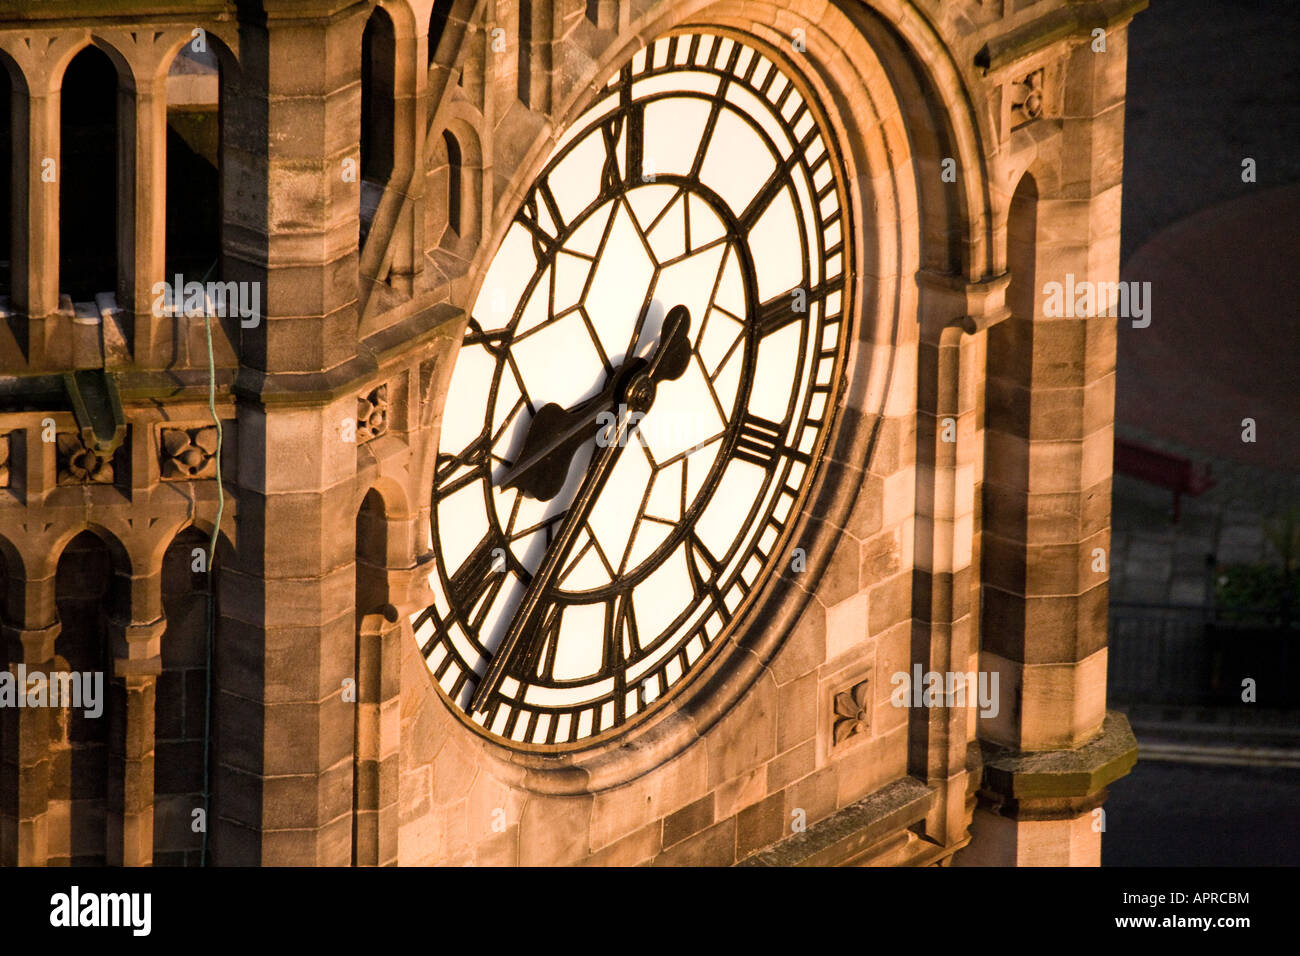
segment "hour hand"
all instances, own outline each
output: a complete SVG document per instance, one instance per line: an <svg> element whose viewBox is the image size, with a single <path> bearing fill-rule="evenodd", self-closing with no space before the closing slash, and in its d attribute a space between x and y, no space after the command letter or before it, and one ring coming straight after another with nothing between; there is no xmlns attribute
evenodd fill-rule
<svg viewBox="0 0 1300 956"><path fill-rule="evenodd" d="M609 396L602 394L567 411L556 403L548 403L537 411L526 434L523 446L514 463L506 472L501 482L503 488L516 487L529 496L544 501L555 497L563 487L573 455L591 435L597 414L609 405Z"/></svg>
<svg viewBox="0 0 1300 956"><path fill-rule="evenodd" d="M674 380L680 377L685 371L689 363L691 354L691 345L689 335L690 319L689 310L682 304L673 307L667 314L662 325L660 341L649 365L648 373L654 381Z"/></svg>
<svg viewBox="0 0 1300 956"><path fill-rule="evenodd" d="M602 412L608 412L620 401L646 412L652 402L655 383L680 378L690 361L689 312L684 305L676 305L665 316L658 345L648 364L644 359L630 358L618 368L600 394L568 410L551 402L538 410L528 428L521 451L499 482L502 488L514 487L533 498L544 501L554 498L564 485L573 456L592 434Z"/></svg>

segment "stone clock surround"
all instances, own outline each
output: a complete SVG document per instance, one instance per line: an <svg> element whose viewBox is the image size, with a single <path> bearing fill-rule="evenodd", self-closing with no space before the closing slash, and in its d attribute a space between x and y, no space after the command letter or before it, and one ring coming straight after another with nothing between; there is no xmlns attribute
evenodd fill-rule
<svg viewBox="0 0 1300 956"><path fill-rule="evenodd" d="M637 732L624 727L604 732L605 737L615 732L620 739L614 747L597 747L589 740L578 748L583 752L562 760L550 755L544 758L539 754L534 760L524 755L514 756L515 751L537 751L541 749L525 743L515 746L507 744L500 750L503 759L526 766L542 769L580 768L589 778L586 783L576 784L585 788L600 788L628 779L650 768L654 764L647 761L662 760L669 744L657 745L653 748L629 745L637 736ZM707 726L734 701L724 688L734 688L736 692L742 692L753 679L734 679L729 676L723 678L723 688L698 672L704 670L706 674L712 669L698 666L690 671L687 679L699 683L702 689L696 691L670 692L661 706L655 709L662 711L654 722L658 728L649 730L650 739L672 736L676 742L670 746L676 749L686 746L698 736L702 725ZM787 599L782 595L774 595L765 605L754 608L746 623L733 630L734 639L721 641L723 645L733 646L738 643L748 647L760 662L767 659L785 632L776 623L783 617L782 608ZM812 539L801 541L797 535L792 540L781 545L773 562L777 567L775 577L780 579L782 567L788 571L794 547L799 546L800 564L806 564L810 548L816 562L817 550ZM490 328L495 324L490 317L490 289L485 285L478 290L475 309L477 319L481 327ZM717 655L716 650L722 650L721 656L731 659L731 664L722 664L713 670L720 675L729 675L737 670L737 665L744 668L752 655L736 655L722 648L711 648L708 652L710 660ZM815 165L834 171L836 195L843 191L839 160L823 146L817 145L821 157ZM838 383L848 377L843 370L843 352L847 351L847 344L834 349L833 371L826 377L828 386L834 380L833 396L840 391ZM537 774L539 787L565 786L571 777L580 781L580 775L552 774ZM727 32L717 28L710 28L708 36L726 36L747 44L746 49L753 50L757 41L745 34ZM663 167L664 157L658 144L648 141L645 147L646 155L658 163L661 183L665 171ZM853 231L849 229L840 231L845 238L843 246L847 252L841 259L851 267L854 252ZM777 49L763 47L763 54L782 63L782 69L788 77L792 71L783 54ZM802 81L798 81L804 104L815 103L824 93L814 93ZM448 446L445 432L440 439L441 450L453 453L459 451L460 437ZM850 325L839 333L839 342L844 343L852 342L854 331ZM833 212L822 214L832 216L840 229L840 208L837 200ZM500 261L496 260L487 275L500 276ZM817 415L818 419L825 418L832 423L836 420L834 403L827 416ZM569 140L575 128L574 124L565 123L565 138ZM697 35L693 28L689 33L675 34L679 40ZM806 595L806 591L795 588L791 595L797 598ZM663 49L664 40L659 40L647 50ZM461 719L472 731L476 728L463 713ZM539 401L544 397L555 399L554 395L544 396L534 393L534 397ZM823 374L819 371L814 374L818 382L822 382ZM527 359L520 357L519 362L527 369ZM782 294L778 299L788 302L788 294ZM763 387L761 381L754 385L756 392ZM449 575L456 566L450 565L445 569ZM466 400L462 396L460 410L464 410ZM642 767L634 767L634 760L640 760ZM839 271L834 279L825 281L839 282ZM851 304L847 309L847 314L854 314ZM697 322L705 314L697 311ZM442 687L448 688L447 680L443 679ZM456 386L453 382L452 395L456 395ZM603 90L604 97L609 97L609 90ZM439 521L446 516L439 510ZM492 278L484 278L483 283L492 282ZM796 118L789 118L788 122L793 125ZM727 228L719 221L718 229ZM576 144L571 141L568 148L572 149ZM819 133L817 143L824 141ZM520 293L521 301L528 293ZM460 375L463 370L458 369L455 375ZM450 413L444 408L444 417ZM719 188L715 180L712 187ZM802 568L801 573L806 573L808 569ZM712 201L721 202L716 196ZM454 690L448 689L448 693L454 694ZM828 427L827 434L834 430ZM707 50L714 47L700 47ZM823 125L819 119L818 128ZM443 677L440 670L437 676ZM556 157L550 157L552 163Z"/></svg>
<svg viewBox="0 0 1300 956"><path fill-rule="evenodd" d="M635 779L701 738L753 685L811 597L811 590L800 582L817 580L828 561L863 474L853 463L868 460L872 433L870 422L879 417L879 407L869 416L848 404L853 393L883 397L890 364L854 341L850 347L827 449L828 466L810 488L808 500L790 535L783 574L758 589L763 592L725 642L734 647L721 650L701 673L692 674L685 690L673 692L661 712L642 726L604 745L561 757L527 753L487 743L484 750L501 765L494 772L521 786L547 793L579 793L606 789ZM861 315L856 302L871 300L870 316L893 316L897 310L889 304L875 301L889 291L879 292L862 269L846 283L845 316ZM623 47L610 52L602 69L615 70L643 45L635 36ZM845 231L856 262L868 257L859 229L845 221ZM807 100L829 102L836 96L824 83L805 91ZM807 568L797 575L790 570L789 553L802 548ZM725 6L711 10L707 23L712 27L731 22ZM897 331L889 327L871 333L883 339L886 360ZM856 335L862 331L861 322L845 322L842 335ZM423 482L432 481L432 455L425 455ZM768 57L787 59L778 48L758 46ZM853 165L842 170L845 184L856 181ZM752 44L759 35L751 23L744 37ZM579 114L588 103L577 99L574 110ZM780 43L780 37L768 31L768 43ZM559 123L557 136L568 127ZM745 652L733 652L738 643Z"/></svg>
<svg viewBox="0 0 1300 956"><path fill-rule="evenodd" d="M1065 579L1024 584L1025 632L980 641L981 481L1031 462L1027 504L1083 516L1074 537L998 541L1031 561L1087 548L1108 526L1109 471L1094 450L1109 440L1114 354L1113 319L1013 326L1044 396L1087 411L1074 438L985 436L987 335L1008 313L1008 212L1026 175L1036 184L1036 273L1117 273L1125 25L1141 2L1039 3L1021 12L979 2L601 3L532 3L531 55L489 68L488 24L517 35L518 7L455 2L431 70L421 70L430 3L386 2L396 33L395 121L404 144L364 250L347 251L356 209L332 182L334 159L355 149L356 52L369 5L264 2L265 20L240 26L222 3L194 4L240 62L241 81L228 108L247 120L233 168L256 185L226 209L227 275L266 283L266 322L226 344L222 415L233 414L224 532L236 550L221 579L213 849L214 863L347 863L355 816L365 863L640 863L822 862L944 862L969 841L978 791L977 842L958 861L1096 863L1099 841L1086 815L1131 760L1124 727L1104 722L1105 623L1086 613L1106 585ZM807 48L797 59L832 126L856 215L857 325L829 467L803 519L809 571L774 582L748 648L722 657L656 725L563 766L507 753L462 728L437 698L401 613L423 602L429 476L442 395L477 281L536 169L595 84L646 41L683 23L730 28L784 49L801 28ZM139 722L164 629L155 594L162 552L175 532L216 517L210 482L197 481L193 512L153 506L162 519L144 532L129 520L159 481L147 468L158 391L147 371L162 365L141 322L123 395L132 460L129 501L96 497L97 529L123 544L123 573L134 581L119 673L140 683ZM84 509L49 493L52 468L24 454L24 487L25 531L5 520L5 568L26 583L3 623L20 660L47 661L58 626L51 595L61 545L85 525ZM889 706L889 676L917 661L934 670L1005 669L1001 721L984 728L967 711L902 711ZM4 858L40 863L47 822L38 799L4 812ZM1079 753L1096 766L1025 788L1008 752ZM197 15L180 3L139 5L171 31L135 72L155 76ZM384 386L386 425L355 446L331 440L331 429ZM464 181L460 234L446 229L444 128L459 139ZM1040 69L1049 84L1040 118L1013 117L1012 89ZM1066 646L1044 650L1030 631L1037 594L1050 595ZM140 776L114 811L120 820L151 819L152 782ZM362 651L360 736L338 687L353 668L359 618ZM287 230L260 205L294 181L308 185ZM44 284L15 303L48 324L58 324L36 251L31 274ZM251 108L264 96L326 104L312 119ZM32 72L18 38L33 29L0 20L0 50ZM865 705L851 733L835 742L836 701L845 695ZM198 377L166 407L205 424ZM41 414L3 414L0 429L34 444ZM128 825L119 861L147 862L148 842ZM1095 24L1108 30L1111 54L1098 59L1085 42ZM49 23L67 55L88 29ZM13 768L20 791L35 784L34 755ZM997 749L998 774L982 775L980 740ZM118 24L93 31L96 43L127 43ZM956 158L957 183L942 183L940 162ZM956 419L957 442L938 439L943 418ZM34 231L51 212L34 202L27 212ZM58 368L34 349L27 372ZM355 771L365 794L354 811L349 783ZM307 56L316 68L292 74L282 66ZM154 264L136 257L134 287Z"/></svg>
<svg viewBox="0 0 1300 956"><path fill-rule="evenodd" d="M759 848L758 833L735 836L742 809L746 828L758 828L767 843L790 833L787 823L796 809L805 809L812 824L838 803L841 795L815 792L832 784L833 774L808 772L821 765L812 748L821 732L816 693L829 687L803 673L806 699L784 709L777 700L781 685L793 693L773 655L793 627L791 642L825 642L797 625L811 603L814 621L821 608L803 581L816 581L829 563L863 480L862 462L870 460L870 448L889 391L888 381L900 332L897 317L915 309L906 286L889 265L905 259L908 253L891 241L889 224L915 218L888 178L868 176L862 171L889 154L907 156L900 129L888 127L868 94L874 56L864 42L851 51L859 68L838 77L814 70L806 75L817 103L855 103L851 118L837 110L828 117L837 146L843 153L848 199L857 211L864 208L863 191L871 196L872 220L853 230L854 260L861 264L852 293L857 319L829 457L831 466L819 478L790 545L803 547L808 555L806 578L790 573L771 586L748 620L759 626L742 630L743 652L723 652L646 727L572 757L555 758L513 752L487 741L472 741L477 758L433 756L432 774L467 781L484 777L505 782L505 790L483 778L477 789L494 788L503 806L518 803L548 828L586 815L655 813L661 801L668 808L692 806L696 823L708 816L710 837L689 830L675 847L679 856L704 839L716 841L729 826L734 847ZM780 49L785 37L771 26L781 8L768 7L769 23L754 21L752 4L744 10L749 16L737 17L737 7L721 4L693 17L675 4L672 19L649 24L622 46L610 50L597 70L597 85L645 41L677 24L729 27ZM838 47L830 36L854 36L847 19L836 22L832 11L821 22L799 21L808 34L808 60L799 59L799 68L833 58ZM901 772L905 758L905 721L896 713L881 716L893 720L893 760L883 739L874 743L880 783ZM697 777L690 785L684 780L660 797L643 795L648 779L685 773ZM788 793L763 765L784 752L791 783L803 783ZM550 150L549 138L536 147L517 180L525 185ZM862 772L843 784L855 796L869 791L872 778ZM466 735L460 728L451 731L441 710L433 716L439 729L426 739ZM879 70L874 73L876 97L899 109ZM758 749L733 755L719 750L718 740L733 748L738 737ZM874 707L887 697L888 682L873 679ZM825 656L825 650L803 646L786 653ZM896 640L906 630L903 616L881 628L894 627ZM812 727L797 727L795 712L804 710ZM508 210L520 197L503 196L499 204ZM905 588L905 571L893 582L895 592ZM575 115L586 107L578 98L570 110ZM587 842L593 851L613 844ZM528 851L517 837L521 862ZM861 658L866 647L844 655ZM606 853L610 862L627 862Z"/></svg>

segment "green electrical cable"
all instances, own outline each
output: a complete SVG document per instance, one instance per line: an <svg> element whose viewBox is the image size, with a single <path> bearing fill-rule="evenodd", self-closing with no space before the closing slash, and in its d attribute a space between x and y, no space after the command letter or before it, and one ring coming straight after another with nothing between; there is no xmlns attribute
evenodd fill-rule
<svg viewBox="0 0 1300 956"><path fill-rule="evenodd" d="M203 751L203 787L204 813L199 866L206 866L207 860L209 819L211 806L210 755L213 668L213 650L215 634L216 595L213 574L216 550L224 508L224 495L221 454L223 435L215 404L215 365L211 331L211 308L205 308L204 315L209 377L208 404L217 432L215 458L218 500L217 512L213 527L206 570L208 590L207 611L207 632Z"/></svg>

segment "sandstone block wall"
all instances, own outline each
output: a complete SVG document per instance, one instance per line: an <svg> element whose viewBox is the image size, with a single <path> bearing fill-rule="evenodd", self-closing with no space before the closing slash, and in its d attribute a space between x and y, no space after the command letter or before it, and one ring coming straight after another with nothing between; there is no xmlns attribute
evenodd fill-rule
<svg viewBox="0 0 1300 956"><path fill-rule="evenodd" d="M1105 577L1090 570L1094 548L1108 549L1114 318L1047 319L1037 290L1069 273L1102 282L1118 278L1126 24L1142 0L791 0L437 0L113 3L10 3L0 15L0 52L12 93L11 272L0 302L0 621L8 662L49 669L77 640L99 646L115 700L95 752L106 768L101 791L58 769L75 737L49 711L0 712L0 860L33 864L86 856L109 863L520 863L732 863L766 852L771 860L942 863L977 836L959 860L1096 862L1099 836L1080 824L1105 791L1059 792L1040 806L982 764L1035 752L1076 752L1109 738L1105 710ZM793 60L818 96L852 208L854 334L827 470L798 525L809 569L782 576L764 654L719 676L723 713L679 725L671 742L635 741L636 760L603 753L601 767L520 760L465 728L438 697L404 621L427 598L429 478L451 363L486 266L533 175L591 92L641 45L686 23L735 30ZM221 118L218 191L221 279L259 289L257 322L156 313L152 288L166 277L167 76L178 51L201 33L216 55ZM61 294L58 191L42 183L43 159L60 154L60 87L68 63L90 46L107 57L119 77L115 283L87 304ZM1000 673L999 716L979 719L971 707L894 708L891 675L921 669ZM184 596L185 556L215 537L215 624L209 687L207 616ZM211 718L207 841L183 823L203 801L196 697ZM209 332L224 489L209 452ZM71 621L70 592L103 597ZM362 140L362 104L388 138ZM836 820L853 820L857 841L829 836ZM1098 755L1117 777L1128 751Z"/></svg>

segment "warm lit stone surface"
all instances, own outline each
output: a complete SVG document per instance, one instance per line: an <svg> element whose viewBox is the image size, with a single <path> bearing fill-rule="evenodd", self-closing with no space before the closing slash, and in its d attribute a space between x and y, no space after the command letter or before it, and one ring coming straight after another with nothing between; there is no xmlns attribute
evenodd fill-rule
<svg viewBox="0 0 1300 956"><path fill-rule="evenodd" d="M1107 574L1091 571L1093 548L1108 549L1116 319L1044 316L1042 286L1073 276L1117 280L1126 26L1142 0L1018 4L943 0L534 2L528 55L517 52L518 5L500 8L507 53L494 50L471 1L452 0L440 43L428 49L428 3L384 4L390 82L363 94L362 39L372 5L329 0L270 4L246 23L225 3L60 3L56 18L24 19L38 4L9 4L0 16L0 56L25 86L15 144L13 269L0 327L0 366L27 410L0 412L0 624L10 665L106 669L124 740L102 743L102 780L73 771L62 711L0 710L0 862L197 863L202 841L185 823L203 806L201 748L208 638L206 603L178 600L207 586L190 564L219 521L216 481L168 475L160 431L209 427L207 342L201 319L154 315L144 299L166 272L167 65L200 27L222 69L220 277L259 286L259 321L212 320L216 412L224 430L211 683L212 773L206 854L214 864L903 864L957 862L1097 865L1100 845L1090 814L1132 760L1120 745L1102 770L1077 770L1123 735L1105 709ZM644 41L687 21L738 30L790 58L825 115L851 209L853 336L831 442L795 534L807 567L782 571L742 648L704 674L697 704L666 707L663 724L586 758L517 757L468 728L439 695L412 635L407 615L429 604L429 484L451 366L487 264L545 156L595 88ZM58 188L40 188L41 160L60 151L56 101L64 64L89 43L113 52L135 146L120 162L116 299L60 300ZM85 367L123 414L97 441L113 477L81 483L43 432L89 435L58 376ZM894 707L895 678L915 668L998 673L997 716L980 717L969 707ZM1015 84L1042 71L1042 114L1027 121L1011 107ZM383 390L385 424L356 434L358 404ZM1024 790L1068 777L1067 793ZM69 622L102 619L107 639ZM1019 799L1020 813L993 812L1004 796ZM1066 801L1043 815L1029 805L1038 798ZM1107 31L1106 53L1090 48L1096 27ZM372 120L362 154L362 100Z"/></svg>

